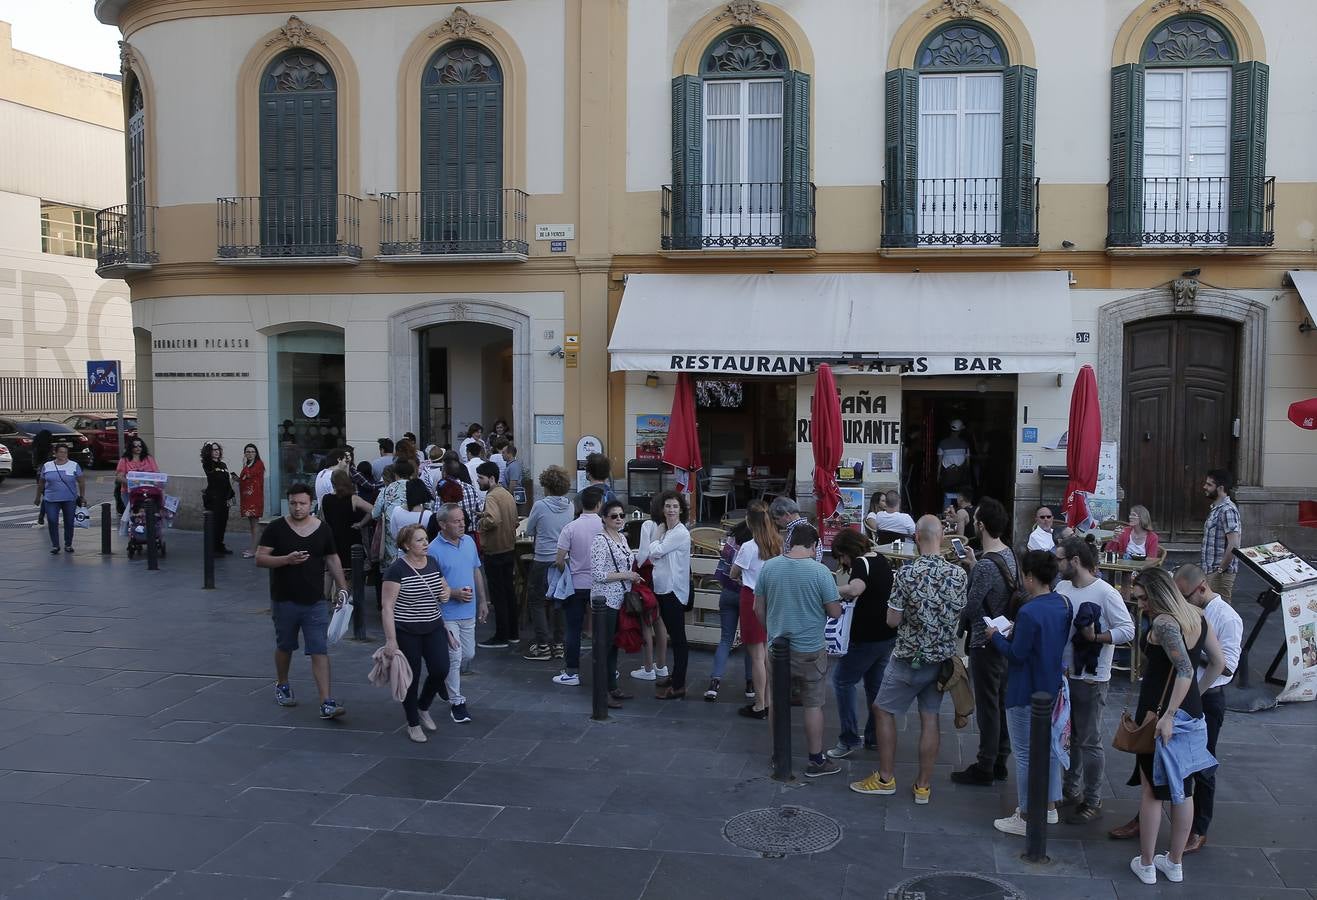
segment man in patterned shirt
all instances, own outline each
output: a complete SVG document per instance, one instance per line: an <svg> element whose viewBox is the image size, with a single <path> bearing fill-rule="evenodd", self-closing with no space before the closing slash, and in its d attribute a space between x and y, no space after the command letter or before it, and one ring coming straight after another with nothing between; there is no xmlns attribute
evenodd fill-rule
<svg viewBox="0 0 1317 900"><path fill-rule="evenodd" d="M1213 469L1206 474L1202 489L1212 504L1205 523L1201 557L1201 568L1207 575L1208 587L1228 603L1232 602L1233 587L1238 567L1235 551L1240 547L1242 533L1239 512L1228 494L1234 483L1231 474L1225 469Z"/></svg>
<svg viewBox="0 0 1317 900"><path fill-rule="evenodd" d="M783 532L784 538L782 555L786 555L787 551L792 545L792 536L796 526L809 524L808 520L801 514L798 504L793 500L787 497L776 497L770 505L770 513L778 527ZM823 554L822 540L815 545L815 561L821 563Z"/></svg>
<svg viewBox="0 0 1317 900"><path fill-rule="evenodd" d="M892 796L896 791L894 769L897 738L895 715L906 713L912 703L918 699L921 733L919 744L919 771L912 789L916 805L930 802L932 772L939 746L938 714L943 696L936 686L941 664L955 654L959 619L967 599L967 575L961 567L948 562L941 554L942 524L935 516L925 515L917 522L915 538L921 556L896 571L886 617L889 626L897 628L896 643L874 706L880 762L879 769L863 780L849 785L857 793Z"/></svg>

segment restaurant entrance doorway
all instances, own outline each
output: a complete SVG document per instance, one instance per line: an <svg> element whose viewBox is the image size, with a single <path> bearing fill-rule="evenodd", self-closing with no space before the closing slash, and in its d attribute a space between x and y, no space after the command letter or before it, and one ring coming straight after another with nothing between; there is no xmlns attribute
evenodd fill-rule
<svg viewBox="0 0 1317 900"><path fill-rule="evenodd" d="M916 517L925 514L941 515L947 504L947 496L967 490L973 502L986 495L999 500L1010 510L1013 505L1016 403L1015 394L1004 391L931 391L905 390L902 402L902 447L901 490L904 509Z"/></svg>
<svg viewBox="0 0 1317 900"><path fill-rule="evenodd" d="M732 469L735 507L742 507L752 497L751 480L770 479L785 486L793 483L796 451L795 430L797 385L795 378L711 378L695 379L696 416L705 475L724 475Z"/></svg>

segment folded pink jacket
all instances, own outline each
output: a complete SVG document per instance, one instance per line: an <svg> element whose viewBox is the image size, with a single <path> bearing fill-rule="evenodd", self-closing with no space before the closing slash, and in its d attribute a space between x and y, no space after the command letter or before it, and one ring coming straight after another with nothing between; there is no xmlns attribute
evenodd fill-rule
<svg viewBox="0 0 1317 900"><path fill-rule="evenodd" d="M386 647L379 647L372 656L374 664L368 676L369 681L373 686L390 688L394 701L403 702L413 678L413 674L405 657L400 651L388 652Z"/></svg>

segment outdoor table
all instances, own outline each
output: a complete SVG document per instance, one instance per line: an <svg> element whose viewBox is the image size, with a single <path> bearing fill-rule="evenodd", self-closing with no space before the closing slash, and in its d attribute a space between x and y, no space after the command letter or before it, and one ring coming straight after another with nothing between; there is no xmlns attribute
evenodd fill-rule
<svg viewBox="0 0 1317 900"><path fill-rule="evenodd" d="M879 554L885 557L888 561L899 565L916 559L920 555L916 542L911 538L901 541L901 550L893 551L891 543L875 544L875 548ZM951 542L951 536L944 536L943 541L941 555L945 558L953 562L957 561Z"/></svg>

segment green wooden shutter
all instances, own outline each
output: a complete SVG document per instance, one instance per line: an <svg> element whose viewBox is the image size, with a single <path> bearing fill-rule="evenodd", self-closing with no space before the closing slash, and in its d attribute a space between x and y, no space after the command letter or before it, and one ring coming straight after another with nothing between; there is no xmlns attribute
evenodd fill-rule
<svg viewBox="0 0 1317 900"><path fill-rule="evenodd" d="M701 243L702 126L702 81L698 76L682 75L672 80L672 180L671 215L672 249L700 249Z"/></svg>
<svg viewBox="0 0 1317 900"><path fill-rule="evenodd" d="M784 78L782 225L782 246L786 248L811 248L815 245L810 184L809 141L810 115L810 75L792 70Z"/></svg>
<svg viewBox="0 0 1317 900"><path fill-rule="evenodd" d="M498 83L426 86L422 96L421 201L420 206L422 242L441 245L424 248L431 252L451 252L458 249L476 252L494 252L500 248L502 220L502 87ZM450 243L463 241L461 249Z"/></svg>
<svg viewBox="0 0 1317 900"><path fill-rule="evenodd" d="M1231 116L1229 246L1265 246L1271 244L1271 235L1265 231L1265 171L1269 67L1259 62L1237 63L1233 68L1231 103Z"/></svg>
<svg viewBox="0 0 1317 900"><path fill-rule="evenodd" d="M917 153L918 109L918 73L908 69L887 71L885 90L885 175L887 188L884 199L882 246L887 247L914 247L917 243L918 162Z"/></svg>
<svg viewBox="0 0 1317 900"><path fill-rule="evenodd" d="M1035 122L1037 70L1024 66L1012 66L1005 71L1003 82L1003 177L1001 195L1001 246L1038 246L1038 225L1036 221L1035 148Z"/></svg>
<svg viewBox="0 0 1317 900"><path fill-rule="evenodd" d="M1111 131L1108 246L1141 246L1142 240L1143 164L1144 142L1144 69L1140 64L1126 64L1112 69L1111 118Z"/></svg>

